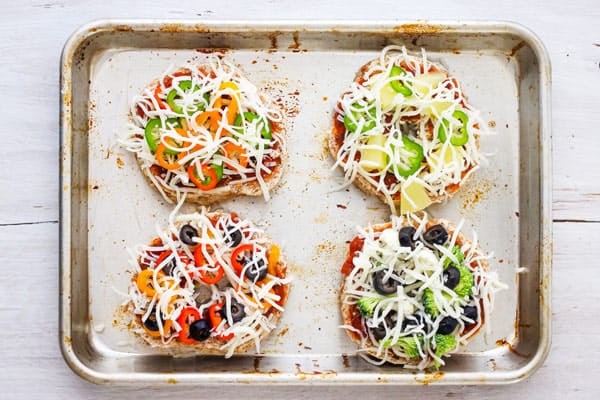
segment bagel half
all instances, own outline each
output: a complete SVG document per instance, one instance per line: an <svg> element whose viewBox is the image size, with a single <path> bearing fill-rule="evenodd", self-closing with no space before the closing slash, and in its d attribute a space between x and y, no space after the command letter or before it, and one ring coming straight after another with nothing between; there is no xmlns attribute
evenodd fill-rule
<svg viewBox="0 0 600 400"><path fill-rule="evenodd" d="M204 209L199 213L180 215L172 214L166 231L147 245L138 247L133 262L134 270L129 287L130 301L125 307L130 329L146 343L162 352L183 356L204 354L229 356L249 350L253 345L260 353L260 341L274 329L282 315L289 291L286 260L270 237L247 220L240 219L237 215L223 212L209 212ZM205 329L200 338L192 333L192 323L202 319ZM240 257L233 257L237 250L243 247L248 250L238 251Z"/></svg>
<svg viewBox="0 0 600 400"><path fill-rule="evenodd" d="M264 196L267 201L271 192L280 181L287 160L286 133L283 127L282 114L274 102L247 80L238 68L218 58L210 58L208 62L184 67L168 73L150 83L133 101L130 112L131 123L126 137L120 142L130 151L134 152L137 162L147 181L153 186L170 202L178 202L184 193L187 201L202 205L207 205L241 195L254 196Z"/></svg>
<svg viewBox="0 0 600 400"><path fill-rule="evenodd" d="M333 117L333 126L328 138L330 153L344 172L346 182L352 182L364 192L378 197L390 207L395 215L419 211L434 203L442 202L452 197L479 166L479 137L486 127L477 111L468 104L457 80L441 65L427 60L424 51L422 57L410 56L403 47L389 46L384 48L379 58L371 61L361 67L349 89L341 95Z"/></svg>
<svg viewBox="0 0 600 400"><path fill-rule="evenodd" d="M385 362L423 369L433 366L438 367L445 363L443 359L468 343L481 329L492 308L494 293L504 285L498 282L496 274L489 271L489 264L477 244L468 239L451 223L445 220L428 219L426 215L420 216L409 215L400 217L393 217L391 222L380 224L360 231L351 243L347 259L342 268L343 278L340 300L343 323L350 338L358 344L360 353L373 363L380 364ZM428 230L439 230L440 226L447 234L447 239L440 245L434 245L426 241ZM403 228L414 229L410 237L416 238L408 248L400 244L400 232ZM451 267L460 273L460 282L453 287L448 281L457 277L449 278Z"/></svg>

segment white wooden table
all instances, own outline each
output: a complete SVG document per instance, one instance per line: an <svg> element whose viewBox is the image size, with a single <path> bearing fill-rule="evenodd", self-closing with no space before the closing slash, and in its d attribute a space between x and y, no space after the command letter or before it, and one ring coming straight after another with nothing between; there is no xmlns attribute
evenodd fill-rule
<svg viewBox="0 0 600 400"><path fill-rule="evenodd" d="M600 25L600 3L596 0L568 2L561 0L532 1L512 0L477 2L433 0L417 2L371 0L364 2L346 0L327 3L321 0L297 1L233 0L222 2L182 0L173 3L141 1L86 2L73 0L2 0L0 4L0 91L3 100L0 112L2 145L5 150L0 158L0 253L2 277L0 285L0 320L4 326L0 349L0 399L41 398L49 399L80 398L200 398L281 397L298 399L310 396L318 398L382 398L386 397L508 399L599 398L600 382L593 368L600 355L599 321L600 313L600 236ZM395 388L386 386L351 388L306 387L284 388L243 387L232 390L222 387L201 388L172 386L159 388L103 387L85 382L71 372L61 357L58 344L58 148L59 56L66 38L82 23L99 18L167 18L242 19L286 18L311 19L316 16L323 18L380 20L385 19L511 20L526 25L539 35L549 50L553 68L554 227L553 346L545 365L530 379L512 386Z"/></svg>

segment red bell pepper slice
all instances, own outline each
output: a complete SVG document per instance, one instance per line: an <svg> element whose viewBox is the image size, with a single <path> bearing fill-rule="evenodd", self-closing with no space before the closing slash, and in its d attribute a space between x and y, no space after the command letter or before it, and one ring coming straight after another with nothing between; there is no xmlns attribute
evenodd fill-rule
<svg viewBox="0 0 600 400"><path fill-rule="evenodd" d="M216 263L217 271L214 273L201 269L198 270L201 279L204 283L211 284L215 284L219 282L222 278L224 274L224 271L221 265L217 261ZM199 268L208 263L202 253L202 246L197 246L194 252L194 258L196 266Z"/></svg>
<svg viewBox="0 0 600 400"><path fill-rule="evenodd" d="M189 336L190 332L190 325L197 320L201 319L200 315L197 309L193 307L185 307L181 312L177 320L177 321L181 328L178 335L178 340L183 344L194 344L197 342Z"/></svg>
<svg viewBox="0 0 600 400"><path fill-rule="evenodd" d="M231 258L231 262L232 266L237 273L241 274L244 268L244 265L239 262L238 257L247 251L253 252L254 250L254 245L252 244L243 244L239 246L233 251Z"/></svg>
<svg viewBox="0 0 600 400"><path fill-rule="evenodd" d="M209 307L208 312L210 321L214 332L222 322L222 318L219 312L222 309L223 305L222 303L216 303ZM231 333L227 335L217 334L217 338L222 340L227 341L233 338L235 334Z"/></svg>
<svg viewBox="0 0 600 400"><path fill-rule="evenodd" d="M190 179L199 189L206 191L210 190L216 187L218 182L218 178L216 173L214 169L208 166L203 164L201 165L202 173L205 177L205 180L200 180L196 174L196 168L195 163L191 163L188 167L187 171Z"/></svg>

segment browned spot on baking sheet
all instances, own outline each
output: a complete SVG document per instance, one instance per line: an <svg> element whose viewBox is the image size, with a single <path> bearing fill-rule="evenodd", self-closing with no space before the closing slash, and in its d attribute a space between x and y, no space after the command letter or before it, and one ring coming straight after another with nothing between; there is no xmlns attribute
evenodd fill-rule
<svg viewBox="0 0 600 400"><path fill-rule="evenodd" d="M300 48L301 44L300 39L299 41L299 36L298 32L294 32L293 35L293 44L292 44L287 48L295 50Z"/></svg>
<svg viewBox="0 0 600 400"><path fill-rule="evenodd" d="M178 382L177 380L173 378L169 378L167 381L168 384L177 384Z"/></svg>
<svg viewBox="0 0 600 400"><path fill-rule="evenodd" d="M496 345L499 346L504 346L508 348L512 353L520 357L524 358L528 358L529 356L530 355L521 353L514 348L512 344L505 339L500 339L496 341Z"/></svg>
<svg viewBox="0 0 600 400"><path fill-rule="evenodd" d="M288 333L289 329L290 328L286 327L280 331L277 335L277 336L281 337L286 335Z"/></svg>
<svg viewBox="0 0 600 400"><path fill-rule="evenodd" d="M159 31L164 32L178 32L184 30L183 28L183 24L166 24L161 27L160 27Z"/></svg>
<svg viewBox="0 0 600 400"><path fill-rule="evenodd" d="M336 204L336 207L342 209L347 209L347 206L342 204Z"/></svg>
<svg viewBox="0 0 600 400"><path fill-rule="evenodd" d="M440 371L438 371L434 373L425 373L421 376L417 375L414 378L415 381L424 385L427 385L435 381L440 379L444 376L444 372Z"/></svg>
<svg viewBox="0 0 600 400"><path fill-rule="evenodd" d="M270 33L268 36L270 40L270 45L271 49L277 49L278 47L278 37L281 33L277 31L277 32Z"/></svg>
<svg viewBox="0 0 600 400"><path fill-rule="evenodd" d="M499 259L498 262L499 264L500 262L500 264L504 262L504 260L503 259Z"/></svg>
<svg viewBox="0 0 600 400"><path fill-rule="evenodd" d="M261 362L263 357L259 356L255 356L257 357L254 357L254 369L257 373L258 372L260 368L260 364Z"/></svg>
<svg viewBox="0 0 600 400"><path fill-rule="evenodd" d="M64 341L68 346L72 345L72 339L68 336L65 335L64 337Z"/></svg>
<svg viewBox="0 0 600 400"><path fill-rule="evenodd" d="M116 162L116 163L118 167L119 168L123 168L124 164L123 160L119 157L117 157Z"/></svg>
<svg viewBox="0 0 600 400"><path fill-rule="evenodd" d="M463 210L473 210L476 205L481 201L487 198L493 186L493 184L486 180L479 180L476 185L470 185L464 188L462 192L459 192L459 195L462 200Z"/></svg>
<svg viewBox="0 0 600 400"><path fill-rule="evenodd" d="M116 31L121 32L130 32L134 30L133 27L126 25L119 25L112 28Z"/></svg>
<svg viewBox="0 0 600 400"><path fill-rule="evenodd" d="M526 43L524 41L520 41L516 46L512 48L510 53L509 54L510 57L513 57L520 49L524 47Z"/></svg>
<svg viewBox="0 0 600 400"><path fill-rule="evenodd" d="M197 52L205 54L209 54L218 53L225 54L229 53L230 49L224 48L197 48L196 51Z"/></svg>
<svg viewBox="0 0 600 400"><path fill-rule="evenodd" d="M394 32L404 33L416 35L425 34L437 33L445 30L449 30L449 27L444 27L431 25L424 23L409 23L400 25L393 28Z"/></svg>
<svg viewBox="0 0 600 400"><path fill-rule="evenodd" d="M342 354L342 358L344 367L346 368L350 368L350 361L348 355L344 354Z"/></svg>
<svg viewBox="0 0 600 400"><path fill-rule="evenodd" d="M496 126L496 122L492 120L488 122L488 127L493 128L497 127Z"/></svg>

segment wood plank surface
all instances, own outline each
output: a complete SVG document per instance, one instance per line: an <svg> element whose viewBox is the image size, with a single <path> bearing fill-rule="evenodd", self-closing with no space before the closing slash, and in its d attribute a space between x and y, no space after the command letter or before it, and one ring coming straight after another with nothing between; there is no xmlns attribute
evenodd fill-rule
<svg viewBox="0 0 600 400"><path fill-rule="evenodd" d="M600 258L600 102L600 5L597 0L567 2L555 0L525 2L516 0L479 2L430 0L409 3L383 0L359 1L277 1L269 0L214 2L183 0L172 2L127 1L91 2L75 0L0 1L0 88L4 101L0 113L2 142L6 149L0 158L0 250L4 278L0 286L0 318L6 327L0 345L0 399L75 399L165 398L274 398L301 399L309 397L322 399L361 398L570 399L596 399L600 397L600 381L592 376L593 366L600 355L600 342L597 337L600 311L600 276L597 263ZM515 385L488 387L439 387L401 388L382 386L353 388L300 386L292 388L253 387L178 387L143 388L95 386L73 375L62 359L58 345L58 144L59 60L62 47L69 35L81 24L95 19L112 17L134 18L261 19L311 19L315 18L381 20L397 19L461 20L511 20L525 25L539 35L549 51L553 69L553 158L554 208L553 331L552 350L543 367L531 378Z"/></svg>

